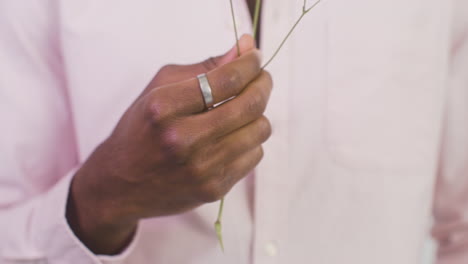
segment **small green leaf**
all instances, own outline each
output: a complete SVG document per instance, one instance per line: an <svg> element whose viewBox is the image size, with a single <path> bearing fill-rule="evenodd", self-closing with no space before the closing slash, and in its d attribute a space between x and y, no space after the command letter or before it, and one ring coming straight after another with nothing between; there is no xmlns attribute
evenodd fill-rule
<svg viewBox="0 0 468 264"><path fill-rule="evenodd" d="M220 246L222 251L224 252L224 246L222 232L222 225L220 221L219 220L215 222L215 227L216 233L219 243Z"/></svg>
<svg viewBox="0 0 468 264"><path fill-rule="evenodd" d="M217 219L214 225L217 237L221 248L224 253L224 246L222 232L222 225L221 221L223 213L225 199L223 197L220 202Z"/></svg>

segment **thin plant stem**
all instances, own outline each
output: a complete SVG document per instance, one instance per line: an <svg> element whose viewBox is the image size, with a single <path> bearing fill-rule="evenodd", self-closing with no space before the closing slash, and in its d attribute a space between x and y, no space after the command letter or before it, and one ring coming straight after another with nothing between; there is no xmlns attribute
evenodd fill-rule
<svg viewBox="0 0 468 264"><path fill-rule="evenodd" d="M276 50L272 56L262 67L262 69L266 68L274 59L278 54L294 31L298 25L307 13L309 12L321 2L321 0L316 1L314 5L313 5L309 8L306 7L306 0L304 0L304 4L302 9L302 13L294 25L290 30L279 46Z"/></svg>
<svg viewBox="0 0 468 264"><path fill-rule="evenodd" d="M218 213L217 221L215 223L215 229L218 239L221 249L224 253L224 246L222 232L222 218L224 206L225 198L223 197L220 202Z"/></svg>
<svg viewBox="0 0 468 264"><path fill-rule="evenodd" d="M222 251L224 252L224 247L222 231L222 218L224 206L225 198L223 197L220 202L219 208L218 211L218 216L216 221L214 225L217 237ZM230 6L232 18L234 29L236 42L237 52L237 56L240 57L240 48L238 34L237 25L236 21L234 8L233 4L233 0L230 0Z"/></svg>
<svg viewBox="0 0 468 264"><path fill-rule="evenodd" d="M236 42L237 51L237 55L240 56L240 50L238 34L236 19L235 14L233 3L233 0L230 0L230 5L231 13L234 29L235 36Z"/></svg>
<svg viewBox="0 0 468 264"><path fill-rule="evenodd" d="M254 14L253 31L253 37L255 40L257 35L259 24L260 13L261 5L261 0L256 0L256 4Z"/></svg>

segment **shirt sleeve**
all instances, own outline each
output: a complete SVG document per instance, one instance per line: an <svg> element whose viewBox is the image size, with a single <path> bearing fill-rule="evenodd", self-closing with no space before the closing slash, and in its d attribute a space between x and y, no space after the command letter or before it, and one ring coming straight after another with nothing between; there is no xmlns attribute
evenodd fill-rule
<svg viewBox="0 0 468 264"><path fill-rule="evenodd" d="M435 189L434 212L435 223L433 229L433 235L438 244L437 259L437 264L457 264L468 263L468 0L455 0L453 8L454 15L453 42L449 67L448 92L442 142L442 146L439 173Z"/></svg>
<svg viewBox="0 0 468 264"><path fill-rule="evenodd" d="M119 256L97 256L87 249L73 233L66 220L65 213L70 183L79 162L77 158L72 114L70 110L67 94L65 72L60 55L60 37L58 7L55 0L0 0L0 264L20 263L29 264L46 263L53 264L124 263L127 257L132 251L137 239Z"/></svg>

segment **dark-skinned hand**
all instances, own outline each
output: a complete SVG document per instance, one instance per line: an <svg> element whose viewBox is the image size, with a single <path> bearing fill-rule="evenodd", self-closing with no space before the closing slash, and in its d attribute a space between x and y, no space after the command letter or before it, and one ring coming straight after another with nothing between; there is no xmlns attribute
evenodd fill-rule
<svg viewBox="0 0 468 264"><path fill-rule="evenodd" d="M140 219L178 214L191 210L201 205L219 200L260 162L263 155L262 144L270 137L271 127L267 118L263 115L272 89L272 80L269 74L261 69L260 52L255 48L254 41L250 36L243 36L240 43L242 57L238 57L235 47L223 56L209 59L201 63L187 66L169 65L162 68L142 93L126 111L109 137L99 145L74 176L68 201L67 218L72 229L87 247L97 254L116 254L125 247ZM215 103L226 102L207 112L196 75L207 73Z"/></svg>

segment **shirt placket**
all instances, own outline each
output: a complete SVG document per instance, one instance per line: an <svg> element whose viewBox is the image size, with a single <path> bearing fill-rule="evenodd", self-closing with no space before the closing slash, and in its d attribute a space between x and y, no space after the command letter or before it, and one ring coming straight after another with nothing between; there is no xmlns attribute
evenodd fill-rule
<svg viewBox="0 0 468 264"><path fill-rule="evenodd" d="M268 142L264 144L265 156L263 160L256 170L255 187L255 221L253 251L253 263L257 264L270 263L268 264L278 263L278 259L281 253L281 238L282 226L287 225L287 216L281 214L285 199L280 197L287 194L284 187L289 167L289 121L290 107L288 90L291 82L291 76L288 66L293 58L290 49L287 44L267 69L272 74L274 81L274 86L266 114L272 124L273 135ZM262 39L262 49L265 63L274 52L279 44L291 27L292 17L291 12L294 5L288 1L278 0L264 1L262 17L263 22Z"/></svg>

